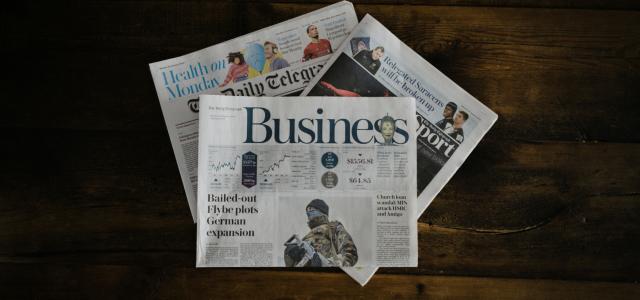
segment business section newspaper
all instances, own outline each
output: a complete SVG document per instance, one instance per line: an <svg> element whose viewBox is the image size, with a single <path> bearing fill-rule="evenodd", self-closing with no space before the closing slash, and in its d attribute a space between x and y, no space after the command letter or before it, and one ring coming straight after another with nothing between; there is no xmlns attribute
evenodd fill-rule
<svg viewBox="0 0 640 300"><path fill-rule="evenodd" d="M417 213L414 220L418 218L453 175L497 119L497 115L487 107L460 87L412 50L370 15L366 15L319 73L302 92L302 96L327 96L356 97L387 97L410 96L416 99L416 117L418 124L416 132L419 178ZM367 283L378 267L358 267L342 268L352 277L363 285Z"/></svg>
<svg viewBox="0 0 640 300"><path fill-rule="evenodd" d="M196 221L197 161L199 94L221 94L239 96L280 96L300 93L303 89L346 38L358 22L352 3L346 1L342 1L284 22L242 36L186 55L154 63L149 65L164 117L193 219Z"/></svg>
<svg viewBox="0 0 640 300"><path fill-rule="evenodd" d="M313 97L234 97L219 95L200 95L199 124L197 258L197 267L339 267L360 266L417 267L416 178L416 105L413 97L399 97L390 102L387 98L367 98Z"/></svg>

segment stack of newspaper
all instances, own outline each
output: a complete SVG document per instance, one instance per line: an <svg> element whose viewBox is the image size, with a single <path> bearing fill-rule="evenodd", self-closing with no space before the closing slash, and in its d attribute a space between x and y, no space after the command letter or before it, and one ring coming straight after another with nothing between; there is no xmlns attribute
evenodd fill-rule
<svg viewBox="0 0 640 300"><path fill-rule="evenodd" d="M282 23L180 57L149 64L193 218L197 225L197 267L340 267L363 286L380 267L416 267L418 260L417 219L464 161L497 119L497 115L419 56L369 14L358 23L352 3L343 1Z"/></svg>

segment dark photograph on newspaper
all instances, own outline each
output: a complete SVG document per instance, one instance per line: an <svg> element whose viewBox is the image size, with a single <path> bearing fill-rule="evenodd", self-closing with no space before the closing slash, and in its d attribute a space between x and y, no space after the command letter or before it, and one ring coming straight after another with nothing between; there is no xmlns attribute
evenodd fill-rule
<svg viewBox="0 0 640 300"><path fill-rule="evenodd" d="M326 73L320 81L314 86L309 95L318 96L335 96L358 97L362 96L367 97L380 97L395 96L383 84L379 83L373 75L365 69L359 66L358 62L341 52L338 58L332 67L330 72Z"/></svg>

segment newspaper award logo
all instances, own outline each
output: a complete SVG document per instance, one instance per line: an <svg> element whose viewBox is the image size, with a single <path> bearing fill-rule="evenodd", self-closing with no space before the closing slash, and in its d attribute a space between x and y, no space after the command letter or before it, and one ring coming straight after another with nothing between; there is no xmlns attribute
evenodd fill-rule
<svg viewBox="0 0 640 300"><path fill-rule="evenodd" d="M335 153L331 152L328 152L324 153L321 159L322 164L325 168L330 169L331 169L337 166L338 162L338 157Z"/></svg>
<svg viewBox="0 0 640 300"><path fill-rule="evenodd" d="M331 189L329 188L334 188L338 183L338 178L337 174L331 171L327 171L322 175L321 180L322 185L326 188Z"/></svg>
<svg viewBox="0 0 640 300"><path fill-rule="evenodd" d="M257 181L257 155L252 152L248 152L242 155L242 185L248 188L255 186Z"/></svg>

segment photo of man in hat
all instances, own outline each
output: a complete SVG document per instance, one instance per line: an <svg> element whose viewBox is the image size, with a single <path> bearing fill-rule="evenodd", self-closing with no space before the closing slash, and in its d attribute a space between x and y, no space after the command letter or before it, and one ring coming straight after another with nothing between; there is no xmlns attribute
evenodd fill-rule
<svg viewBox="0 0 640 300"><path fill-rule="evenodd" d="M290 267L296 266L303 267L354 266L358 259L357 249L351 236L339 221L329 221L329 207L326 202L320 199L313 199L306 207L307 223L310 230L301 240L301 244L288 244L284 250L285 266ZM308 244L313 253L309 253L309 249L305 249L304 243ZM312 258L303 260L307 256Z"/></svg>

